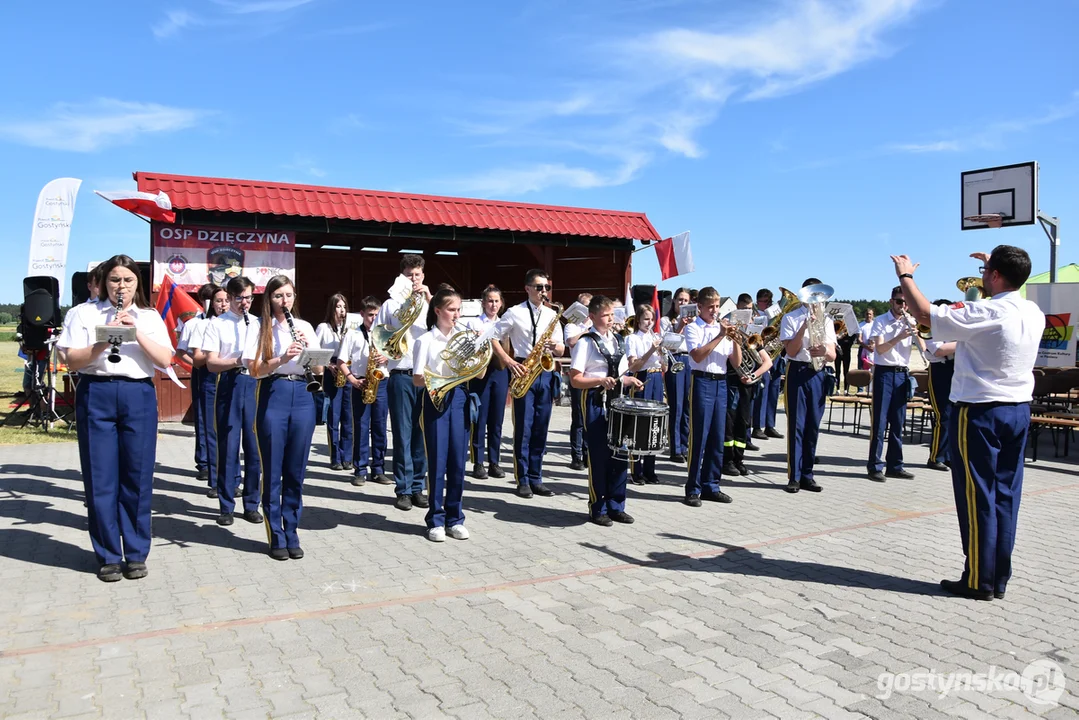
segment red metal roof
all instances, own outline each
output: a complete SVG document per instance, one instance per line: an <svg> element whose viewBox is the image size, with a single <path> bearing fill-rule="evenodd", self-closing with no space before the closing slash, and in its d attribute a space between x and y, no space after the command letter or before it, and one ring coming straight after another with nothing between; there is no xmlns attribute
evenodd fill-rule
<svg viewBox="0 0 1079 720"><path fill-rule="evenodd" d="M662 239L644 213L640 213L461 198L217 178L136 172L134 176L140 191L167 193L174 209L191 209L215 211L332 218L365 221L420 224L496 230L653 241Z"/></svg>

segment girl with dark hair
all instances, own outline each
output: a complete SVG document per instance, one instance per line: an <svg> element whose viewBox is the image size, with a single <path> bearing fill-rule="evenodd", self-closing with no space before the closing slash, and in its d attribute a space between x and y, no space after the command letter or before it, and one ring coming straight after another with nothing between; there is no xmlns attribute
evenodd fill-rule
<svg viewBox="0 0 1079 720"><path fill-rule="evenodd" d="M434 542L443 542L447 535L460 540L468 539L469 533L465 527L462 501L467 453L468 393L462 383L448 391L440 410L436 408L428 393L424 391L421 424L427 463L427 490L429 506L425 519L428 539ZM424 370L443 376L451 375L452 371L441 354L457 330L455 326L460 316L461 297L454 289L443 286L436 292L430 302L427 320L429 331L418 338L413 353L413 386L425 388Z"/></svg>
<svg viewBox="0 0 1079 720"><path fill-rule="evenodd" d="M305 347L318 347L314 330L309 323L294 316L297 309L297 296L292 282L287 276L277 275L266 284L259 333L253 336L243 354L243 360L248 361L251 373L257 378L255 429L262 466L262 501L271 557L277 560L299 559L305 556L299 542L298 530L302 509L302 489L315 421L315 400L306 387L305 368L297 361ZM322 372L320 367L312 367L311 372Z"/></svg>
<svg viewBox="0 0 1079 720"><path fill-rule="evenodd" d="M631 396L651 401L662 402L664 393L663 372L664 358L658 347L661 336L653 332L655 321L655 311L651 305L639 304L635 316L635 332L625 340L625 351L629 364L629 369L643 385L642 389L631 391ZM655 469L655 455L636 459L630 469L632 482L638 485L659 482Z"/></svg>
<svg viewBox="0 0 1079 720"><path fill-rule="evenodd" d="M338 381L346 378L337 367L336 362L343 338L347 330L348 302L343 294L338 293L331 296L328 303L324 321L316 329L319 346L334 351L333 362L326 366L323 375L323 390L328 410L326 422L331 469L351 471L353 467L353 456L352 389L348 383Z"/></svg>
<svg viewBox="0 0 1079 720"><path fill-rule="evenodd" d="M217 377L207 369L207 355L201 348L210 319L224 312L228 307L228 297L225 289L207 282L199 291L198 300L205 310L184 323L176 350L177 356L191 366L191 392L196 442L195 453L195 462L198 479L207 481L210 490L216 490L216 434L214 424L214 403Z"/></svg>
<svg viewBox="0 0 1079 720"><path fill-rule="evenodd" d="M500 453L503 425L509 381L509 371L497 356L493 356L484 377L473 379L469 384L469 392L479 397L479 408L476 422L472 427L470 449L473 468L472 476L477 479L485 479L489 476L500 479L505 477L505 473L500 467ZM501 290L492 284L485 289L482 298L482 315L467 321L466 326L482 333L490 323L496 322L504 305ZM484 468L485 452L489 467Z"/></svg>
<svg viewBox="0 0 1079 720"><path fill-rule="evenodd" d="M668 404L670 408L669 430L670 438L670 459L674 462L685 463L688 450L689 426L689 372L672 373L668 370L664 376ZM667 317L661 319L661 332L683 334L685 328L694 318L681 315L680 308L691 303L691 292L689 288L682 287L677 289L672 296L671 308ZM689 368L689 356L684 347L680 351L672 353L674 360L682 363L685 368Z"/></svg>
<svg viewBox="0 0 1079 720"><path fill-rule="evenodd" d="M137 264L127 255L116 255L104 264L99 302L79 313L57 343L64 363L80 375L75 398L78 441L92 546L99 563L98 578L107 582L146 577L146 559L151 545L151 502L153 471L155 467L158 413L156 392L153 383L154 368L169 366L173 353L169 332L159 314L148 305ZM135 341L121 343L118 354L111 354L109 342L96 342L96 327L100 325L121 326L135 329ZM106 361L110 355L118 361Z"/></svg>

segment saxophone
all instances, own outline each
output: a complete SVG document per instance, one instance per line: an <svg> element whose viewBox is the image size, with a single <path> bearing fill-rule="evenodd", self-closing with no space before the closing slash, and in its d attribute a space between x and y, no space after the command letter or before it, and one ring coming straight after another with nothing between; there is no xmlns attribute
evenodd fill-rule
<svg viewBox="0 0 1079 720"><path fill-rule="evenodd" d="M330 371L334 374L335 384L335 388L344 388L347 382L347 379L344 370L335 367ZM335 329L334 334L335 339L338 337ZM346 360L345 362L346 366L351 363ZM338 350L340 346L340 342L339 340Z"/></svg>
<svg viewBox="0 0 1079 720"><path fill-rule="evenodd" d="M362 400L363 404L370 405L376 401L379 387L381 381L387 378L387 374L385 368L378 364L374 354L372 345L369 340L368 353L368 361L365 373L365 385L363 389Z"/></svg>
<svg viewBox="0 0 1079 720"><path fill-rule="evenodd" d="M554 367L554 358L546 347L554 331L558 326L564 310L563 306L558 303L543 303L556 310L556 315L540 337L536 341L531 351L524 362L525 372L524 376L512 378L509 387L512 397L519 399L524 397L541 372L551 371Z"/></svg>

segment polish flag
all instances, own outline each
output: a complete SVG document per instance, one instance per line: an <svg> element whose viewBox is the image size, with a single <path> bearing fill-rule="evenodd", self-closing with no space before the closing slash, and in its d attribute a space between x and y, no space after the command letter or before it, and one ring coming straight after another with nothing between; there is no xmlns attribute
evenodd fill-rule
<svg viewBox="0 0 1079 720"><path fill-rule="evenodd" d="M660 269L662 280L667 280L671 278L693 272L695 268L689 242L689 231L660 241L655 244L655 248Z"/></svg>

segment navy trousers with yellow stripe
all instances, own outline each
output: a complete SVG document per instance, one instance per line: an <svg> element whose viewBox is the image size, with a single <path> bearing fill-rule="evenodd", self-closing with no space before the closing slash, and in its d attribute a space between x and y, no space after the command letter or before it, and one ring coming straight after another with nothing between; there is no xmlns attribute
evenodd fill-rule
<svg viewBox="0 0 1079 720"><path fill-rule="evenodd" d="M299 547L298 529L302 511L302 488L315 425L316 411L313 394L307 391L305 382L300 380L276 379L273 375L258 381L256 400L257 407L255 427L262 467L262 501L268 540L271 549Z"/></svg>
<svg viewBox="0 0 1079 720"><path fill-rule="evenodd" d="M212 422L212 415L208 418L205 414L203 404L199 402L206 379L207 371L205 367L192 368L190 375L190 388L192 400L192 417L195 434L195 446L194 459L196 470L200 472L208 469L208 463L212 463L212 456L208 452L204 430L208 422ZM210 486L214 486L211 481Z"/></svg>
<svg viewBox="0 0 1079 720"><path fill-rule="evenodd" d="M75 407L77 435L92 546L100 564L118 564L125 559L129 562L145 562L151 543L151 510L153 475L156 458L158 415L156 392L152 381L82 375L76 387Z"/></svg>
<svg viewBox="0 0 1079 720"><path fill-rule="evenodd" d="M981 404L956 404L952 417L953 449L958 456L952 465L953 488L966 561L961 581L968 587L975 590L1003 592L1011 575L1011 559L1022 490L1024 454L1030 420L1030 404L985 403Z"/></svg>
<svg viewBox="0 0 1079 720"><path fill-rule="evenodd" d="M694 375L690 377L690 434L688 443L689 471L685 492L687 496L700 495L704 492L719 493L722 473L727 399L726 380Z"/></svg>
<svg viewBox="0 0 1079 720"><path fill-rule="evenodd" d="M784 384L784 402L787 421L787 476L789 481L808 482L814 479L813 471L820 424L824 407L824 371L814 371L811 363L800 361L790 361L788 366Z"/></svg>
<svg viewBox="0 0 1079 720"><path fill-rule="evenodd" d="M205 366L192 371L192 403L198 411L196 427L197 442L205 451L203 463L198 468L207 470L209 488L217 488L217 457L216 408L215 404L216 398L217 374L210 372ZM194 379L197 375L199 379L197 385Z"/></svg>
<svg viewBox="0 0 1079 720"><path fill-rule="evenodd" d="M476 424L472 427L471 440L471 463L481 465L486 463L499 466L503 426L509 382L509 368L497 369L489 365L485 377L469 381L469 391L478 395L480 401Z"/></svg>
<svg viewBox="0 0 1079 720"><path fill-rule="evenodd" d="M233 513L235 506L235 494L241 480L240 448L242 443L244 457L243 468L243 504L245 512L258 510L259 502L261 470L258 443L254 429L256 413L256 391L258 381L248 375L232 371L217 374L215 403L217 482L220 513Z"/></svg>
<svg viewBox="0 0 1079 720"><path fill-rule="evenodd" d="M952 410L952 404L950 400L950 393L954 367L954 362L950 360L945 362L929 363L929 395L935 418L929 456L929 461L945 463L950 462L952 458L950 438L950 429Z"/></svg>
<svg viewBox="0 0 1079 720"><path fill-rule="evenodd" d="M539 485L542 481L542 464L545 451L553 404L553 384L555 377L554 372L541 372L521 399L513 398L514 443L513 447L514 455L515 475L519 485Z"/></svg>
<svg viewBox="0 0 1079 720"><path fill-rule="evenodd" d="M886 468L890 472L903 471L903 459L902 436L910 390L911 377L907 371L879 365L874 371L872 381L872 420L867 468L868 472L880 472ZM880 461L884 445L887 430L887 450L884 462Z"/></svg>
<svg viewBox="0 0 1079 720"><path fill-rule="evenodd" d="M469 437L467 428L468 394L460 384L445 397L442 410L437 410L426 391L423 396L422 429L427 462L427 489L429 504L425 519L428 528L441 527L450 528L464 522L462 502Z"/></svg>
<svg viewBox="0 0 1079 720"><path fill-rule="evenodd" d="M673 355L674 361L683 363L685 368L682 372L676 373L670 371L664 372L664 382L666 389L666 398L669 410L670 455L688 455L689 415L690 362L688 354L682 353Z"/></svg>
<svg viewBox="0 0 1079 720"><path fill-rule="evenodd" d="M663 402L664 386L662 372L638 372L636 378L644 383L644 388L639 391L635 390L631 391L631 397L659 402ZM638 458L634 461L633 473L642 477L655 478L655 471L656 457L652 455Z"/></svg>
<svg viewBox="0 0 1079 720"><path fill-rule="evenodd" d="M342 387L336 387L335 375L327 368L323 374L323 389L327 404L327 442L331 465L349 463L353 462L353 437L354 427L352 414L353 390L351 384L347 383Z"/></svg>
<svg viewBox="0 0 1079 720"><path fill-rule="evenodd" d="M588 458L589 488L589 509L591 518L597 518L613 511L624 512L626 499L626 487L628 471L627 461L614 458L608 443L608 426L605 411L605 390L592 388L581 391L582 414L584 421L584 433Z"/></svg>

